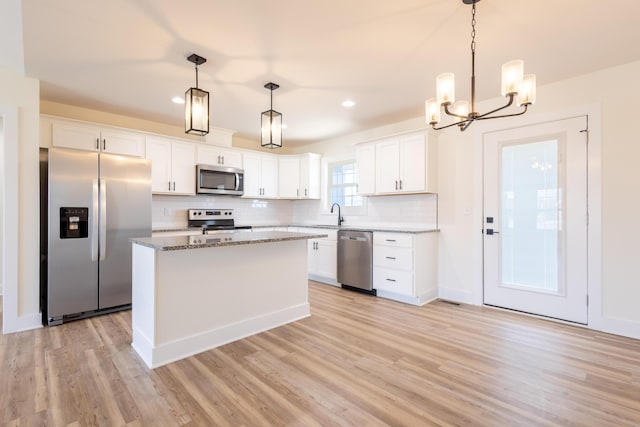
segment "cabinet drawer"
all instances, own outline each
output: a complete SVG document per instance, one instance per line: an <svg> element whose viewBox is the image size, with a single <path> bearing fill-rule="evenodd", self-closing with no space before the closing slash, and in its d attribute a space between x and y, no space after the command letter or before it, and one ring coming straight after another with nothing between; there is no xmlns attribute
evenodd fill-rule
<svg viewBox="0 0 640 427"><path fill-rule="evenodd" d="M374 232L374 245L381 245L413 248L413 237L411 234L401 233L394 233Z"/></svg>
<svg viewBox="0 0 640 427"><path fill-rule="evenodd" d="M377 245L374 246L373 255L374 265L381 267L394 269L411 270L413 269L413 264L412 260L413 256L413 251L411 248L388 246Z"/></svg>
<svg viewBox="0 0 640 427"><path fill-rule="evenodd" d="M386 268L374 267L373 272L373 287L378 290L383 290L409 296L413 296L413 276L412 272L387 269Z"/></svg>

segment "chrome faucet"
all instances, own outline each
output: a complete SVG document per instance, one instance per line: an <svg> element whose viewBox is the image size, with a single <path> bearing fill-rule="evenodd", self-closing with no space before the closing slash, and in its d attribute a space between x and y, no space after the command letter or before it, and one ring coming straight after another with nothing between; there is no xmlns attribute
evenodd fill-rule
<svg viewBox="0 0 640 427"><path fill-rule="evenodd" d="M333 203L330 210L330 213L333 213L335 205L336 206L338 207L338 226L342 226L341 225L344 220L344 219L341 215L341 208L339 204L337 203Z"/></svg>

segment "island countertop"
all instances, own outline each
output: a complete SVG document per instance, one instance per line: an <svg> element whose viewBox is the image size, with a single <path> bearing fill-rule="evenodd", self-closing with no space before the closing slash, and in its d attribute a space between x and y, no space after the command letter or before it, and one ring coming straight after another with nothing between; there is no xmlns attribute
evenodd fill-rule
<svg viewBox="0 0 640 427"><path fill-rule="evenodd" d="M159 251L169 251L195 249L204 248L225 246L240 245L311 239L327 237L327 234L319 233L308 233L288 232L270 231L268 232L238 232L200 235L135 238L129 239L132 243L152 248Z"/></svg>

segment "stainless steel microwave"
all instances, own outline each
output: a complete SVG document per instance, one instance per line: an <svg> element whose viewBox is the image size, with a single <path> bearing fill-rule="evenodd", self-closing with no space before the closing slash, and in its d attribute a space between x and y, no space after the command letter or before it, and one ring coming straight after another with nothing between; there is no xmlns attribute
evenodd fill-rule
<svg viewBox="0 0 640 427"><path fill-rule="evenodd" d="M207 194L230 195L239 196L243 194L244 186L244 170L238 168L201 164L196 164L196 190L197 194Z"/></svg>

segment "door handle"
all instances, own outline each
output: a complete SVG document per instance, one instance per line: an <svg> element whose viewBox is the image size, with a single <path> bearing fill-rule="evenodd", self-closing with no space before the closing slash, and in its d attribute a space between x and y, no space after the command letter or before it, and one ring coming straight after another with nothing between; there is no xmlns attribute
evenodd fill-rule
<svg viewBox="0 0 640 427"><path fill-rule="evenodd" d="M500 234L499 231L495 231L492 229L487 229L486 232L487 236L488 235Z"/></svg>
<svg viewBox="0 0 640 427"><path fill-rule="evenodd" d="M99 233L100 241L99 254L99 258L102 262L106 257L106 236L107 224L106 226L107 218L107 209L106 202L107 204L106 187L106 180L102 179L100 181L100 229Z"/></svg>
<svg viewBox="0 0 640 427"><path fill-rule="evenodd" d="M91 241L91 258L93 262L98 260L98 242L99 237L98 233L99 215L99 189L98 179L93 179L93 186L92 190L93 194L92 228Z"/></svg>

